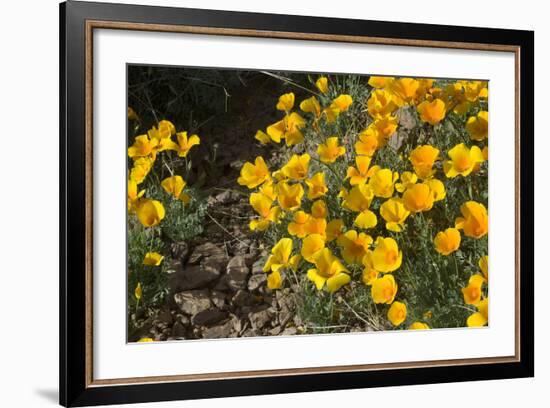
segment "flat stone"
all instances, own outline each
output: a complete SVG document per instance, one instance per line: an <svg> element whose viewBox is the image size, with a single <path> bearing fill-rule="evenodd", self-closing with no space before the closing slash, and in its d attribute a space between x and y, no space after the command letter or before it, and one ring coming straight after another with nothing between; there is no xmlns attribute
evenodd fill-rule
<svg viewBox="0 0 550 408"><path fill-rule="evenodd" d="M242 337L256 337L261 336L261 332L258 331L254 329L246 329L242 335Z"/></svg>
<svg viewBox="0 0 550 408"><path fill-rule="evenodd" d="M181 311L185 313L190 315L194 315L202 311L210 308L212 304L208 295L208 291L204 290L190 290L192 291L187 291L176 293L174 297L175 302Z"/></svg>
<svg viewBox="0 0 550 408"><path fill-rule="evenodd" d="M231 203L238 202L240 198L240 194L237 193L230 190L226 190L222 192L213 197L209 197L209 202L214 205L217 204L227 204Z"/></svg>
<svg viewBox="0 0 550 408"><path fill-rule="evenodd" d="M403 108L398 111L397 115L400 127L401 127L408 130L412 129L416 125L416 121L410 109L406 108Z"/></svg>
<svg viewBox="0 0 550 408"><path fill-rule="evenodd" d="M187 265L169 276L169 286L173 293L176 292L201 288L206 286L220 277L220 273L219 269L210 267L204 267L197 265Z"/></svg>
<svg viewBox="0 0 550 408"><path fill-rule="evenodd" d="M257 312L250 312L248 316L253 330L258 330L264 327L267 323L271 321L273 314L273 310L269 309L265 309Z"/></svg>
<svg viewBox="0 0 550 408"><path fill-rule="evenodd" d="M236 306L240 307L253 305L255 300L253 295L247 291L245 290L238 290L232 298L231 303Z"/></svg>
<svg viewBox="0 0 550 408"><path fill-rule="evenodd" d="M176 322L173 326L171 332L171 336L178 338L184 338L186 335L186 330L185 326L180 323L181 322Z"/></svg>
<svg viewBox="0 0 550 408"><path fill-rule="evenodd" d="M226 303L226 297L224 293L220 291L214 290L213 292L212 290L210 297L212 302L216 307L220 309L224 308L224 307Z"/></svg>
<svg viewBox="0 0 550 408"><path fill-rule="evenodd" d="M179 260L172 259L168 261L167 260L165 271L167 274L171 275L183 269L183 263Z"/></svg>
<svg viewBox="0 0 550 408"><path fill-rule="evenodd" d="M296 335L297 333L297 329L294 327L286 327L281 334L283 336Z"/></svg>
<svg viewBox="0 0 550 408"><path fill-rule="evenodd" d="M208 258L211 263L216 263L219 268L223 267L227 262L228 258L226 253L223 247L220 247L210 242L207 242L194 248L189 258L188 263L191 264L198 264L199 262Z"/></svg>
<svg viewBox="0 0 550 408"><path fill-rule="evenodd" d="M229 276L225 274L221 276L221 277L216 283L216 284L213 289L216 291L220 291L224 292L229 290L230 289L228 285Z"/></svg>
<svg viewBox="0 0 550 408"><path fill-rule="evenodd" d="M228 277L227 284L231 289L235 290L240 289L245 287L247 283L247 278L250 272L244 257L240 255L237 255L230 259L227 265L227 275Z"/></svg>
<svg viewBox="0 0 550 408"><path fill-rule="evenodd" d="M265 272L263 270L263 268L265 264L265 260L264 259L260 259L256 261L255 261L252 266L252 274L265 274Z"/></svg>
<svg viewBox="0 0 550 408"><path fill-rule="evenodd" d="M280 325L284 326L294 317L295 305L294 300L291 294L286 293L284 294L277 294L277 299L279 306L279 315Z"/></svg>
<svg viewBox="0 0 550 408"><path fill-rule="evenodd" d="M178 313L175 318L175 320L184 326L186 326L190 324L190 320L188 316L184 314L180 314Z"/></svg>
<svg viewBox="0 0 550 408"><path fill-rule="evenodd" d="M216 309L210 309L199 312L192 317L192 323L197 326L211 326L227 318L228 314L227 312Z"/></svg>
<svg viewBox="0 0 550 408"><path fill-rule="evenodd" d="M254 274L249 278L248 283L248 290L250 291L254 291L263 286L265 286L266 280L267 282L267 277L265 273L261 273L263 274Z"/></svg>
<svg viewBox="0 0 550 408"><path fill-rule="evenodd" d="M205 328L202 332L202 337L206 339L227 338L231 335L233 327L233 323L231 319L226 320L228 321L222 323L215 326Z"/></svg>

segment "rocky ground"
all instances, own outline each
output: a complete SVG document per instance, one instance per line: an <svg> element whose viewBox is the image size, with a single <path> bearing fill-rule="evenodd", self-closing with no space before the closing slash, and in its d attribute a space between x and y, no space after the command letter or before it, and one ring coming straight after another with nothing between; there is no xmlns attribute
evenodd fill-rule
<svg viewBox="0 0 550 408"><path fill-rule="evenodd" d="M224 192L211 198L212 208L225 208L228 214L215 221L210 220L203 238L196 241L193 247L184 242L172 243L169 273L169 291L166 304L156 315L137 323L141 326L136 337L151 337L157 341L184 339L217 338L297 334L301 323L295 312L295 302L289 289L271 291L266 286L266 275L262 270L266 254L260 251L257 241L250 238L246 219L250 210L246 197L236 193Z"/></svg>

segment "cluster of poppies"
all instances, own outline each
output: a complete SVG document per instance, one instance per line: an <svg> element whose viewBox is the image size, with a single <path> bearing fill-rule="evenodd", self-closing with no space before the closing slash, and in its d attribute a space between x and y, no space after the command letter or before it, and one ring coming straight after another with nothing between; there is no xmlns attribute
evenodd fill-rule
<svg viewBox="0 0 550 408"><path fill-rule="evenodd" d="M200 138L196 135L188 136L187 131L177 132L175 126L169 120L161 120L157 126L153 126L146 134L136 136L134 142L128 149L128 156L132 161L132 165L128 173L128 212L131 216L135 216L141 225L145 228L151 228L160 224L166 215L165 207L161 201L147 197L146 189L140 187L154 170L155 162L166 167L171 175L160 181L160 187L174 200L180 200L186 204L190 201L190 196L184 191L186 183L182 176L175 174L171 164L173 155L186 158L191 148L200 144ZM145 254L142 265L151 266L160 266L164 258L162 254L153 251ZM139 302L142 296L142 288L139 281L134 292L135 298ZM128 108L128 120L139 120L132 108ZM168 155L168 157L161 157L161 155ZM158 180L158 176L153 179Z"/></svg>
<svg viewBox="0 0 550 408"><path fill-rule="evenodd" d="M256 232L271 229L277 237L264 266L268 287L273 290L281 288L289 278L303 276L320 291L335 292L344 289L355 277L370 288L372 302L385 306L384 313L394 327L401 327L407 320L407 305L404 299L399 300L399 273L405 254L395 238L407 231L409 220L430 212L436 203L446 199L448 181L458 177L477 177L488 158L488 111L480 109L480 101L485 107L488 96L487 83L482 81L444 81L441 85L430 79L370 77L368 81L368 95L365 100L355 100L347 93L339 93L337 84L324 75L317 80L314 95L301 101L296 108L295 94L291 92L280 96L275 108L282 113L281 119L256 133L255 139L263 144L285 144L286 159L279 168L272 168L261 155L244 164L237 182L250 190L250 204L257 216L250 222L250 229ZM390 144L400 128L399 112L406 109L412 113L417 125L425 127L440 127L450 111L457 115L466 115L464 129L469 138L444 152L430 144L420 144L400 157L406 170L398 173L376 157L385 149L396 149ZM441 256L448 256L459 249L462 235L476 241L488 235L488 213L483 203L471 200L463 202L452 226L434 235L432 250ZM484 275L474 274L463 291L465 303L478 309L467 320L468 326L481 326L487 323L488 298L484 296L487 280L487 256L479 262ZM355 103L359 105L358 112L365 113L364 128L355 132L340 125ZM429 329L427 322L409 320L409 329Z"/></svg>

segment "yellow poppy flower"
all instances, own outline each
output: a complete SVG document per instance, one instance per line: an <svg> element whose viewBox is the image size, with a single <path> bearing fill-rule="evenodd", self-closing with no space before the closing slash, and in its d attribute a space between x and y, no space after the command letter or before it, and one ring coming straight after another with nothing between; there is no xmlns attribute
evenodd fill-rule
<svg viewBox="0 0 550 408"><path fill-rule="evenodd" d="M246 162L241 169L240 176L237 180L238 184L247 186L250 190L260 185L270 179L269 170L262 156L257 156L254 164Z"/></svg>
<svg viewBox="0 0 550 408"><path fill-rule="evenodd" d="M173 140L169 137L167 138L163 138L159 139L159 142L155 149L155 152L160 152L170 150L177 151L178 149L178 144L172 141Z"/></svg>
<svg viewBox="0 0 550 408"><path fill-rule="evenodd" d="M286 165L283 166L281 170L284 175L288 178L294 180L302 180L307 177L308 173L310 158L309 154L306 153L301 155L293 155Z"/></svg>
<svg viewBox="0 0 550 408"><path fill-rule="evenodd" d="M384 88L388 86L394 79L394 77L375 76L371 76L368 81L368 85L376 89Z"/></svg>
<svg viewBox="0 0 550 408"><path fill-rule="evenodd" d="M290 265L290 258L293 246L291 238L281 238L277 243L272 249L271 254L263 268L264 273L270 271L274 272L287 267Z"/></svg>
<svg viewBox="0 0 550 408"><path fill-rule="evenodd" d="M466 99L464 92L464 88L460 81L446 86L441 97L447 102L447 111L452 109L455 114L461 115L465 114L471 107L471 103Z"/></svg>
<svg viewBox="0 0 550 408"><path fill-rule="evenodd" d="M258 130L255 135L255 139L259 141L259 142L263 144L267 144L271 142L271 138L266 133L261 130Z"/></svg>
<svg viewBox="0 0 550 408"><path fill-rule="evenodd" d="M285 210L289 211L293 211L297 209L301 206L301 202L304 194L303 188L301 184L295 184L291 185L285 181L277 183L278 200L280 207Z"/></svg>
<svg viewBox="0 0 550 408"><path fill-rule="evenodd" d="M317 172L315 175L305 181L308 188L308 192L307 197L311 200L318 198L324 195L328 192L328 188L325 182L325 174L322 172Z"/></svg>
<svg viewBox="0 0 550 408"><path fill-rule="evenodd" d="M410 214L410 212L405 207L403 200L399 198L390 198L383 203L380 207L380 214L386 222L386 229L395 232L401 232L403 229L404 223Z"/></svg>
<svg viewBox="0 0 550 408"><path fill-rule="evenodd" d="M262 194L269 198L273 201L275 201L277 197L274 184L273 184L271 179L262 184L259 189Z"/></svg>
<svg viewBox="0 0 550 408"><path fill-rule="evenodd" d="M435 80L433 79L425 78L421 78L423 79L418 79L419 86L417 92L417 98L420 99L426 95L428 93L431 95L438 96L443 91L439 88L435 88L433 87Z"/></svg>
<svg viewBox="0 0 550 408"><path fill-rule="evenodd" d="M307 234L306 229L306 225L310 217L311 216L303 211L296 211L293 217L293 221L289 223L287 229L289 234L293 236L297 236L299 238L304 238Z"/></svg>
<svg viewBox="0 0 550 408"><path fill-rule="evenodd" d="M367 101L367 110L370 116L374 118L381 118L392 114L398 107L395 101L392 93L383 89L379 89L372 92L371 95Z"/></svg>
<svg viewBox="0 0 550 408"><path fill-rule="evenodd" d="M278 270L270 273L267 278L267 287L272 290L275 290L281 288L282 284L282 277L279 271Z"/></svg>
<svg viewBox="0 0 550 408"><path fill-rule="evenodd" d="M374 196L374 194L371 187L365 184L360 184L353 187L346 196L343 203L343 206L355 212L360 212L364 211L368 209Z"/></svg>
<svg viewBox="0 0 550 408"><path fill-rule="evenodd" d="M402 197L406 208L410 211L414 213L430 210L433 206L434 200L434 194L430 188L426 183L419 183L411 186L404 192Z"/></svg>
<svg viewBox="0 0 550 408"><path fill-rule="evenodd" d="M152 266L159 266L162 262L164 258L165 257L156 252L147 252L145 256L143 261L143 265Z"/></svg>
<svg viewBox="0 0 550 408"><path fill-rule="evenodd" d="M308 279L314 283L319 291L326 285L328 291L332 293L336 291L346 284L350 282L351 278L346 272L347 271L338 258L334 256L328 248L324 248L317 253L314 260L316 268L308 270L307 275Z"/></svg>
<svg viewBox="0 0 550 408"><path fill-rule="evenodd" d="M342 256L348 264L360 264L373 241L372 237L364 233L358 233L354 230L350 230L338 237L337 243L342 249Z"/></svg>
<svg viewBox="0 0 550 408"><path fill-rule="evenodd" d="M449 228L444 231L439 231L434 239L434 243L436 251L442 255L446 256L457 250L460 246L461 238L460 233L457 229L453 228Z"/></svg>
<svg viewBox="0 0 550 408"><path fill-rule="evenodd" d="M337 137L329 137L324 143L319 145L317 150L320 160L324 163L334 163L338 157L344 155L346 151L345 147L339 145L339 141Z"/></svg>
<svg viewBox="0 0 550 408"><path fill-rule="evenodd" d="M141 284L139 281L134 291L134 294L135 298L139 301L142 297L142 289Z"/></svg>
<svg viewBox="0 0 550 408"><path fill-rule="evenodd" d="M331 106L336 107L339 111L341 113L347 111L353 102L353 100L351 96L346 94L342 94L333 100Z"/></svg>
<svg viewBox="0 0 550 408"><path fill-rule="evenodd" d="M372 170L372 175L370 176L369 183L375 197L388 198L392 196L394 192L394 185L400 175L396 172L393 172L389 169L381 169L377 166L374 166Z"/></svg>
<svg viewBox="0 0 550 408"><path fill-rule="evenodd" d="M134 161L133 166L130 172L130 179L136 182L136 184L141 184L149 173L153 166L154 160L149 157L141 157Z"/></svg>
<svg viewBox="0 0 550 408"><path fill-rule="evenodd" d="M159 140L164 139L168 139L176 133L176 129L174 125L170 121L166 120L161 120L158 124L158 128L154 126L148 131L148 134L151 139L157 139Z"/></svg>
<svg viewBox="0 0 550 408"><path fill-rule="evenodd" d="M371 295L374 302L378 304L389 304L393 303L398 287L393 275L387 274L381 277L374 280L371 285Z"/></svg>
<svg viewBox="0 0 550 408"><path fill-rule="evenodd" d="M305 226L306 234L318 234L323 236L324 237L326 233L326 229L327 223L325 219L323 218L310 217L307 222Z"/></svg>
<svg viewBox="0 0 550 408"><path fill-rule="evenodd" d="M455 228L459 229L463 229L464 235L469 237L478 239L484 236L488 233L488 216L486 208L483 204L473 201L468 201L462 205L460 209L463 217L458 217L455 221Z"/></svg>
<svg viewBox="0 0 550 408"><path fill-rule="evenodd" d="M287 93L280 96L278 102L275 109L288 112L292 110L295 101L295 97L294 93L290 92L291 93Z"/></svg>
<svg viewBox="0 0 550 408"><path fill-rule="evenodd" d="M325 201L321 200L317 200L312 204L311 211L311 215L316 218L321 219L325 219L328 215L328 209L326 204Z"/></svg>
<svg viewBox="0 0 550 408"><path fill-rule="evenodd" d="M169 194L173 196L174 198L179 199L186 184L182 177L178 175L165 178L161 183L162 188Z"/></svg>
<svg viewBox="0 0 550 408"><path fill-rule="evenodd" d="M429 186L434 198L434 202L440 201L446 198L446 190L444 185L442 181L438 180L439 179L431 178L423 183Z"/></svg>
<svg viewBox="0 0 550 408"><path fill-rule="evenodd" d="M398 125L398 121L396 117L390 115L380 118L378 118L368 126L367 130L370 128L376 130L377 140L379 148L385 146L390 138L396 132Z"/></svg>
<svg viewBox="0 0 550 408"><path fill-rule="evenodd" d="M142 199L138 204L136 210L136 214L139 220L143 226L148 227L152 227L157 225L161 222L165 215L165 210L161 202L151 199Z"/></svg>
<svg viewBox="0 0 550 408"><path fill-rule="evenodd" d="M274 199L260 192L261 193L252 193L250 196L249 201L255 212L259 214L259 219L250 220L249 227L252 231L256 230L263 231L267 229L271 223L277 222L280 214L280 208L277 206L272 206Z"/></svg>
<svg viewBox="0 0 550 408"><path fill-rule="evenodd" d="M482 294L482 285L485 280L482 275L476 274L470 277L467 287L462 288L463 297L466 304L474 305L480 302Z"/></svg>
<svg viewBox="0 0 550 408"><path fill-rule="evenodd" d="M413 166L415 172L419 178L423 179L427 179L433 176L435 172L433 168L434 164L438 158L440 150L430 145L422 145L417 147L410 153L409 160Z"/></svg>
<svg viewBox="0 0 550 408"><path fill-rule="evenodd" d="M155 159L155 149L159 142L158 139L151 139L146 135L140 135L135 138L133 145L128 148L128 155L130 158L143 157L151 155L152 158Z"/></svg>
<svg viewBox="0 0 550 408"><path fill-rule="evenodd" d="M341 187L337 196L339 198L345 199L346 198L348 194L348 190L344 187Z"/></svg>
<svg viewBox="0 0 550 408"><path fill-rule="evenodd" d="M412 323L408 328L408 330L429 330L430 328L426 323L420 322L417 321L417 322Z"/></svg>
<svg viewBox="0 0 550 408"><path fill-rule="evenodd" d="M128 211L130 212L134 212L139 199L144 195L145 191L145 190L138 191L137 183L132 179L128 180Z"/></svg>
<svg viewBox="0 0 550 408"><path fill-rule="evenodd" d="M281 139L286 139L286 146L292 146L303 142L304 138L300 130L306 125L306 121L296 112L291 113L286 115L279 121L269 126L266 130L267 133L275 143L279 143Z"/></svg>
<svg viewBox="0 0 550 408"><path fill-rule="evenodd" d="M140 338L137 342L139 343L146 342L154 342L154 340L152 338L148 337L144 337Z"/></svg>
<svg viewBox="0 0 550 408"><path fill-rule="evenodd" d="M459 175L466 177L475 169L476 165L482 164L484 160L482 152L478 146L473 146L469 149L465 144L461 143L448 150L448 156L452 159L445 162L443 168L445 175L449 178L453 178Z"/></svg>
<svg viewBox="0 0 550 408"><path fill-rule="evenodd" d="M301 254L304 259L309 262L314 263L315 257L316 254L325 247L325 240L323 236L319 234L312 234L303 239L302 243Z"/></svg>
<svg viewBox="0 0 550 408"><path fill-rule="evenodd" d="M475 116L469 117L466 123L465 127L470 136L471 139L477 141L482 141L488 137L488 111L481 111Z"/></svg>
<svg viewBox="0 0 550 408"><path fill-rule="evenodd" d="M325 113L327 122L332 124L337 118L340 114L348 110L350 105L354 102L351 96L346 94L342 94L335 98L329 106L323 112Z"/></svg>
<svg viewBox="0 0 550 408"><path fill-rule="evenodd" d="M393 238L389 238L378 237L375 243L375 247L372 253L372 260L374 268L379 271L385 273L396 271L401 266L402 260L402 251L399 250L397 243Z"/></svg>
<svg viewBox="0 0 550 408"><path fill-rule="evenodd" d="M482 154L485 161L489 160L488 159L489 150L488 146L485 146L482 150Z"/></svg>
<svg viewBox="0 0 550 408"><path fill-rule="evenodd" d="M467 100L471 102L476 102L480 98L487 98L488 96L487 81L460 81L460 82L464 89L464 93Z"/></svg>
<svg viewBox="0 0 550 408"><path fill-rule="evenodd" d="M368 286L372 285L373 282L379 277L379 273L374 267L372 260L372 251L368 250L362 260L362 264L364 265L364 269L363 269L361 278L363 283Z"/></svg>
<svg viewBox="0 0 550 408"><path fill-rule="evenodd" d="M322 76L320 77L319 77L315 84L321 93L326 94L328 91L328 81L327 77Z"/></svg>
<svg viewBox="0 0 550 408"><path fill-rule="evenodd" d="M361 184L354 186L346 196L343 203L344 207L359 213L354 222L358 227L366 229L376 226L377 222L376 216L369 208L371 202L374 197L374 194L371 187L366 184Z"/></svg>
<svg viewBox="0 0 550 408"><path fill-rule="evenodd" d="M187 132L183 131L185 132L180 132L176 134L177 140L178 145L176 150L179 157L187 157L188 154L191 148L196 145L200 145L200 140L199 136L195 135L187 136Z"/></svg>
<svg viewBox="0 0 550 408"><path fill-rule="evenodd" d="M390 91L393 93L396 102L398 106L401 106L409 104L413 104L417 97L420 85L420 83L418 80L411 78L400 78L392 81L389 87Z"/></svg>
<svg viewBox="0 0 550 408"><path fill-rule="evenodd" d="M321 107L319 102L315 96L313 96L307 99L306 99L300 103L300 109L305 112L313 114L315 118L319 118L321 115Z"/></svg>
<svg viewBox="0 0 550 408"><path fill-rule="evenodd" d="M372 157L376 151L379 147L379 139L378 130L374 127L369 126L366 130L362 131L359 135L359 141L356 142L355 146L355 150L358 155L363 155L367 156Z"/></svg>
<svg viewBox="0 0 550 408"><path fill-rule="evenodd" d="M388 310L387 316L389 321L395 326L399 326L401 324L406 320L407 314L407 309L404 303L398 301L394 301Z"/></svg>
<svg viewBox="0 0 550 408"><path fill-rule="evenodd" d="M338 238L342 233L344 228L344 224L343 220L339 219L329 221L326 228L326 241L329 242L333 241L333 240Z"/></svg>
<svg viewBox="0 0 550 408"><path fill-rule="evenodd" d="M446 105L441 99L437 98L430 101L426 100L421 103L417 106L417 110L419 114L421 121L430 123L431 125L435 125L442 121L445 117L446 113Z"/></svg>
<svg viewBox="0 0 550 408"><path fill-rule="evenodd" d="M401 193L402 193L407 189L413 185L417 183L418 179L416 173L406 171L401 174L400 178L400 182L396 182L395 186L395 190L396 190Z"/></svg>
<svg viewBox="0 0 550 408"><path fill-rule="evenodd" d="M478 263L479 266L486 281L488 281L488 264L489 260L487 255L486 255L482 257L481 257Z"/></svg>
<svg viewBox="0 0 550 408"><path fill-rule="evenodd" d="M371 160L371 157L367 156L357 156L355 160L356 164L356 167L348 167L347 172L346 178L350 178L350 185L354 186L360 184L365 184L370 174L371 176L372 170L369 174L369 168Z"/></svg>
<svg viewBox="0 0 550 408"><path fill-rule="evenodd" d="M479 302L475 305L478 311L469 316L467 320L467 327L480 327L485 326L488 322L488 309L489 299L485 298Z"/></svg>

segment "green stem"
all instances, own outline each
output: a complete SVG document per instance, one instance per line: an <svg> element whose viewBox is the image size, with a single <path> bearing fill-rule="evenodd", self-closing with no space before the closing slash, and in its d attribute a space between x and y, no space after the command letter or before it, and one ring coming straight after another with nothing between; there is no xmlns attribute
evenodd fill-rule
<svg viewBox="0 0 550 408"><path fill-rule="evenodd" d="M339 181L339 182L343 184L344 183L344 179L342 179L340 175L328 164L323 162L318 159L314 158L311 159L319 163L320 163L330 170L330 172L334 174L334 175Z"/></svg>

